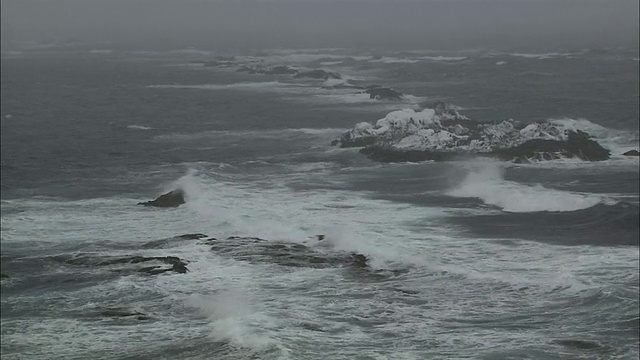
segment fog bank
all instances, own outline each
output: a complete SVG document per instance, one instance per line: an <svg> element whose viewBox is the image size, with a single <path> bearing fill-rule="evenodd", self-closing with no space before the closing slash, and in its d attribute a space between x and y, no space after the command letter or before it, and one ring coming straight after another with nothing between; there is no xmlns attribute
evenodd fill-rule
<svg viewBox="0 0 640 360"><path fill-rule="evenodd" d="M34 41L45 43L74 39L84 42L111 41L123 46L142 48L181 48L192 47L216 49L234 48L305 47L374 47L404 49L460 49L479 48L519 50L536 49L554 50L599 47L638 47L638 0L537 0L371 1L363 0L341 1L295 1L137 0L2 0L2 44L4 49L23 41Z"/></svg>

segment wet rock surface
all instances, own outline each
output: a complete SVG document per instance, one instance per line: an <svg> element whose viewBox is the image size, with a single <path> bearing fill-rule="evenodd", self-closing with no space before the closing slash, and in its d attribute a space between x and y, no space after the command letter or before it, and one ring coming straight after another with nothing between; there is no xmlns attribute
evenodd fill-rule
<svg viewBox="0 0 640 360"><path fill-rule="evenodd" d="M75 266L98 267L104 267L116 272L129 273L141 273L151 275L156 275L168 272L183 274L187 272L186 262L175 256L153 256L149 257L141 256L100 256L87 254L85 255L61 256L53 257L53 260L60 262L67 265Z"/></svg>
<svg viewBox="0 0 640 360"><path fill-rule="evenodd" d="M398 100L402 98L402 93L399 92L390 88L379 86L372 86L363 91L369 95L371 99L384 100L382 99L389 100Z"/></svg>
<svg viewBox="0 0 640 360"><path fill-rule="evenodd" d="M273 263L281 266L294 267L325 268L346 266L360 268L368 268L368 258L361 254L318 251L309 246L296 243L269 241L255 237L240 237L235 236L224 239L207 238L204 242L211 250L220 255L229 257L239 260L254 263ZM325 236L317 235L315 241L323 241Z"/></svg>
<svg viewBox="0 0 640 360"><path fill-rule="evenodd" d="M444 103L436 103L420 111L405 109L392 112L374 124L362 122L331 143L343 147L362 147L360 153L375 161L384 162L405 162L465 160L475 157L486 157L521 163L568 158L577 158L587 161L600 161L609 159L610 153L587 133L576 129L567 129L562 123L544 122L524 125L510 119L495 123L481 123L473 121L458 112L454 106Z"/></svg>
<svg viewBox="0 0 640 360"><path fill-rule="evenodd" d="M160 196L154 200L145 202L138 203L138 205L142 205L147 206L164 208L173 207L177 207L185 203L185 192L181 189L176 189Z"/></svg>

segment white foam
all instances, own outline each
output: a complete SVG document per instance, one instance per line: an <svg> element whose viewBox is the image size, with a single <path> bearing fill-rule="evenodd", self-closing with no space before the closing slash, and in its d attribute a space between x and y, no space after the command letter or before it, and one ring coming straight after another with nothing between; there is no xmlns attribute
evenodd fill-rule
<svg viewBox="0 0 640 360"><path fill-rule="evenodd" d="M575 53L566 53L551 52L547 53L511 53L507 55L518 57L527 58L532 59L548 59L560 57L569 57L573 55L575 55Z"/></svg>
<svg viewBox="0 0 640 360"><path fill-rule="evenodd" d="M193 307L197 308L200 313L208 318L211 324L211 336L218 341L229 341L234 345L241 347L254 349L258 351L279 345L278 343L265 334L258 333L256 323L261 321L262 314L255 309L249 302L250 294L237 289L227 289L227 290L206 296L200 295L193 295L188 299L187 303Z"/></svg>
<svg viewBox="0 0 640 360"><path fill-rule="evenodd" d="M388 64L399 63L410 64L419 62L419 60L415 59L402 58L390 57L385 57L387 56L376 59L368 60L369 62L376 63L383 63Z"/></svg>
<svg viewBox="0 0 640 360"><path fill-rule="evenodd" d="M294 87L299 87L304 86L299 84L284 83L277 81L271 81L267 82L241 82L229 84L211 84L189 85L150 85L149 88L170 89L190 89L213 90L223 90L234 89L247 90L280 89Z"/></svg>
<svg viewBox="0 0 640 360"><path fill-rule="evenodd" d="M131 125L128 125L127 128L137 130L150 130L154 128L145 126L140 125L136 125L135 124Z"/></svg>
<svg viewBox="0 0 640 360"><path fill-rule="evenodd" d="M465 56L422 56L424 57L420 57L420 59L435 61L458 61L465 60L468 58Z"/></svg>
<svg viewBox="0 0 640 360"><path fill-rule="evenodd" d="M214 54L210 51L196 49L190 48L185 49L173 50L172 50L168 52L174 54L193 55L210 55Z"/></svg>
<svg viewBox="0 0 640 360"><path fill-rule="evenodd" d="M549 189L539 185L534 186L521 184L504 179L504 168L498 163L486 161L470 172L460 186L447 192L447 195L455 197L466 197L479 198L486 204L497 206L504 211L520 213L529 212L561 212L581 210L600 204L614 205L614 200L596 194L585 194Z"/></svg>
<svg viewBox="0 0 640 360"><path fill-rule="evenodd" d="M507 64L507 62L505 61L499 61L494 64L499 66Z"/></svg>
<svg viewBox="0 0 640 360"><path fill-rule="evenodd" d="M111 54L113 51L114 50L106 49L95 49L90 51L91 54Z"/></svg>
<svg viewBox="0 0 640 360"><path fill-rule="evenodd" d="M322 86L326 88L337 87L335 86L345 85L349 85L347 81L344 79L327 79L323 84Z"/></svg>
<svg viewBox="0 0 640 360"><path fill-rule="evenodd" d="M297 53L291 52L289 53L276 53L260 57L261 62L268 64L290 64L307 63L314 62L322 60L333 60L337 63L341 63L345 56L332 54L328 53L308 52L299 52Z"/></svg>
<svg viewBox="0 0 640 360"><path fill-rule="evenodd" d="M135 245L147 239L154 240L182 233L203 232L219 238L229 235L268 236L267 240L284 240L277 233L288 233L288 241L303 242L315 234L327 234L326 242L305 243L315 251L346 252L355 251L370 256L373 270L410 268L409 272L379 281L366 281L366 272L357 273L348 268L314 269L285 267L267 263L256 264L222 257L198 242L184 241L169 250L145 250L145 254L160 256L172 255L188 261L189 273L152 277L127 276L76 291L62 289L47 300L66 313L84 313L88 301L102 305L107 295L114 304L125 303L155 319L118 326L105 326L102 322L48 319L2 321L12 328L3 340L29 350L29 356L48 358L75 351L70 357L86 357L92 353L142 354L141 349L159 349L168 341L180 342L201 339L232 346L232 357L252 358L285 357L300 358L323 354L330 358L385 355L412 358L396 349L376 347L375 340L392 332L412 347L427 342L433 330L446 330L440 325L475 315L500 321L515 313L544 313L550 301L560 305L577 301L585 291L613 290L623 282L637 283L638 254L626 248L582 246L569 247L514 240L507 245L445 231L436 220L446 214L443 210L374 199L367 192L322 190L296 192L285 186L294 174L287 172L267 177L270 187L264 188L237 175L225 179L213 171L192 172L164 189L177 185L187 187L188 203L177 209L151 209L135 206L136 199L96 199L73 202L44 201L29 203L29 213L13 215L3 211L3 251L7 237L14 242L32 238L48 247L53 239L62 243L113 240ZM469 340L470 345L504 338L504 333L477 333ZM523 334L522 344L528 344L537 333L537 328ZM566 319L571 328L579 329L583 317ZM8 297L27 310L31 303L24 298ZM349 319L375 322L367 331ZM74 302L82 311L68 311L61 302ZM312 164L304 164L294 172L314 169ZM488 303L496 312L478 313ZM461 341L459 337L443 336L443 342ZM416 295L398 293L397 289L412 290ZM163 334L151 343L148 334ZM320 331L305 329L301 324L316 326ZM476 348L463 353L473 358ZM11 200L11 207L24 200ZM416 230L406 224L421 224ZM30 297L33 303L42 298ZM429 307L421 300L428 298Z"/></svg>
<svg viewBox="0 0 640 360"><path fill-rule="evenodd" d="M305 134L314 135L334 135L338 133L342 133L348 130L349 129L343 128L293 128L291 129L285 129L285 131L296 132L300 132Z"/></svg>

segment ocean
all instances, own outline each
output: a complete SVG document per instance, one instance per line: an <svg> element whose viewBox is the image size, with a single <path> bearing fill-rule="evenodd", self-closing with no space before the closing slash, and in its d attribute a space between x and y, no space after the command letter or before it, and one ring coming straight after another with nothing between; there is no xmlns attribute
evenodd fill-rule
<svg viewBox="0 0 640 360"><path fill-rule="evenodd" d="M475 50L453 52L334 49L276 49L239 53L199 50L145 51L58 46L2 52L1 145L1 352L4 359L637 359L639 355L639 158L621 155L639 147L638 50L617 48L544 53L512 53ZM588 133L612 154L609 160L594 162L566 158L522 164L486 159L409 163L382 163L369 160L355 149L332 146L332 142L360 122L374 123L396 109L419 109L438 101L449 103L477 122L496 122L511 118L523 123L551 120ZM236 71L245 65L279 66L337 72L342 79L297 78L289 74L265 74ZM355 89L338 86L346 81L393 88L405 95L399 100L373 99ZM183 189L186 203L172 209L137 205L174 189Z"/></svg>

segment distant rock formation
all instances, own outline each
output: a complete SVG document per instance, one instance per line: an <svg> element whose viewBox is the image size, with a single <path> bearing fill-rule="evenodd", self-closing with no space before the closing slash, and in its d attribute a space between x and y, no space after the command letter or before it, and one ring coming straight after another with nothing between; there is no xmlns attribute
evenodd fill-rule
<svg viewBox="0 0 640 360"><path fill-rule="evenodd" d="M331 143L343 147L364 147L359 151L374 161L389 162L446 161L479 156L517 162L524 162L574 157L589 161L599 161L608 159L611 153L595 141L585 132L566 128L561 123L546 122L534 123L524 126L510 119L495 123L482 123L473 121L459 113L456 107L445 103L437 103L420 111L409 109L393 111L374 125L366 122L360 123Z"/></svg>
<svg viewBox="0 0 640 360"><path fill-rule="evenodd" d="M339 73L333 72L329 72L322 70L310 70L312 71L300 72L298 73L293 77L298 78L304 78L321 79L325 80L332 79L341 79L341 75Z"/></svg>
<svg viewBox="0 0 640 360"><path fill-rule="evenodd" d="M176 189L160 196L154 200L145 202L138 203L138 205L166 208L169 207L177 207L185 203L185 192L181 189Z"/></svg>
<svg viewBox="0 0 640 360"><path fill-rule="evenodd" d="M400 100L402 97L402 93L399 92L390 88L379 86L371 86L366 88L363 92L369 94L371 99L384 100Z"/></svg>
<svg viewBox="0 0 640 360"><path fill-rule="evenodd" d="M628 151L624 153L623 154L623 155L628 156L640 156L640 152L637 150L631 150L629 151Z"/></svg>

